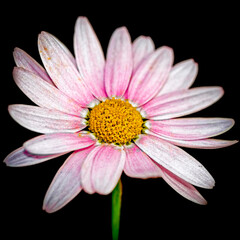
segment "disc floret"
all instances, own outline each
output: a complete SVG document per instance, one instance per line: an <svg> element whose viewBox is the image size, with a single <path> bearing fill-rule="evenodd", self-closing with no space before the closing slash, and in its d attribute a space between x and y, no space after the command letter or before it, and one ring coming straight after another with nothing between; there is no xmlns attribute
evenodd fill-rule
<svg viewBox="0 0 240 240"><path fill-rule="evenodd" d="M108 143L112 143L118 145L127 145L131 143L131 141L136 139L143 129L143 120L138 110L134 107L126 100L111 98L113 99L108 99L94 107L89 114L89 130L97 137L100 142Z"/></svg>

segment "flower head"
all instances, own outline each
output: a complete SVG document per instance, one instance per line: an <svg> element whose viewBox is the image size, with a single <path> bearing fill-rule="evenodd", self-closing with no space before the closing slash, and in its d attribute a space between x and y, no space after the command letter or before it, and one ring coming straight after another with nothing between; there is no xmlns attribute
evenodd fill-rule
<svg viewBox="0 0 240 240"><path fill-rule="evenodd" d="M7 165L16 167L32 165L46 161L67 153L72 152L54 178L45 196L43 207L47 212L55 212L64 206L82 190L89 193L109 194L115 187L123 171L130 177L139 178L144 178L162 177L170 186L187 199L200 204L206 204L205 200L193 185L204 188L212 188L215 183L213 178L207 170L195 159L178 146L194 148L211 149L225 147L237 142L212 138L230 129L234 124L234 120L226 118L178 118L199 111L213 104L223 96L223 89L219 87L201 87L189 89L193 83L198 71L198 66L192 59L183 61L173 66L174 57L172 49L165 46L155 49L153 41L148 37L140 36L132 43L129 33L125 27L116 29L111 37L105 59L101 46L95 33L87 18L79 17L75 25L74 42L75 58L61 41L45 31L40 34L38 40L39 52L45 69L25 52L17 47L14 51L14 58L17 66L13 71L13 78L18 86L37 106L17 104L9 106L9 113L19 124L33 131L44 134L27 141L18 149L8 155L5 160Z"/></svg>

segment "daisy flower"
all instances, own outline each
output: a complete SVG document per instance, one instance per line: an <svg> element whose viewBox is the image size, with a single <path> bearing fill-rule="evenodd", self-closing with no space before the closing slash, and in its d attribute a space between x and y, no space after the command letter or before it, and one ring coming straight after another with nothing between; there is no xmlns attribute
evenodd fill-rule
<svg viewBox="0 0 240 240"><path fill-rule="evenodd" d="M46 194L42 208L48 212L55 212L64 206L83 190L90 194L94 193L107 194L111 193L117 184L123 172L129 177L145 179L162 177L171 187L184 197L198 204L206 204L206 200L201 195L194 186L210 189L215 183L213 178L200 162L179 147L210 149L226 147L237 142L211 138L229 130L234 124L234 120L227 118L178 118L183 116L197 112L213 104L223 96L223 89L219 87L200 87L189 89L196 77L198 70L198 65L191 59L173 65L174 59L173 49L165 46L155 49L153 41L150 37L141 36L132 42L128 31L125 27L117 28L111 36L105 60L104 54L98 39L87 18L79 17L75 25L74 42L75 58L71 53L56 37L46 32L39 33L38 44L39 52L45 69L25 52L17 47L14 51L14 58L17 66L13 69L13 77L17 85L37 106L17 104L9 105L9 113L19 124L28 129L43 134L25 142L22 146L8 155L4 161L9 166L16 167L33 165L52 159L64 154L72 152L56 174Z"/></svg>

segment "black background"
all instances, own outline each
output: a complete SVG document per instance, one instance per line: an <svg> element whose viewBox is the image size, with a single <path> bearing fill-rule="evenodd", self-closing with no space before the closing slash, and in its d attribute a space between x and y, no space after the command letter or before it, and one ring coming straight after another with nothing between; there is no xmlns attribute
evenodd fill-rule
<svg viewBox="0 0 240 240"><path fill-rule="evenodd" d="M102 3L97 5L93 2L85 3L80 1L73 3L69 1L55 4L43 1L24 5L9 3L8 7L2 8L1 19L1 102L1 160L5 158L8 153L21 146L23 142L37 135L23 128L13 121L7 111L7 105L16 103L31 104L30 100L18 89L12 78L12 70L14 66L12 51L16 46L26 51L38 61L40 61L37 48L37 36L42 30L47 31L55 35L73 51L73 30L77 16L87 16L94 28L99 38L105 53L110 36L115 29L123 25L127 27L133 40L140 35L151 36L157 47L164 45L173 47L175 55L175 63L192 57L199 65L199 73L194 86L211 86L218 85L223 87L225 91L224 97L217 103L207 109L193 115L207 117L230 117L236 119L236 124L229 132L224 134L221 138L230 139L239 139L239 42L237 23L236 6L230 3L214 5L193 3L189 5L176 5L170 2L166 5L161 3L146 1L137 4L120 2ZM163 237L172 238L216 237L220 235L226 235L230 240L237 234L239 211L239 143L231 147L215 150L207 150L185 149L206 167L217 181L214 190L198 189L208 201L208 206L200 206L189 201L180 196L161 179L142 180L129 178L123 175L123 197L120 239L159 239ZM41 209L43 199L46 191L56 172L67 157L65 156L35 166L19 168L10 168L1 163L1 218L0 232L4 239L9 239L14 236L26 238L67 236L67 239L111 239L111 196L89 195L82 192L62 210L52 214L48 214Z"/></svg>

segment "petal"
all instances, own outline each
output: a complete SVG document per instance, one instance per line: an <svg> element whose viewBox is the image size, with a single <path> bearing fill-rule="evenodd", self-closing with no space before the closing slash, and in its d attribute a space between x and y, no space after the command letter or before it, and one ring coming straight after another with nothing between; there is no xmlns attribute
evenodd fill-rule
<svg viewBox="0 0 240 240"><path fill-rule="evenodd" d="M220 87L200 87L187 90L183 90L166 94L155 98L150 101L142 107L141 114L146 118L157 120L161 120L166 119L173 118L186 115L199 111L211 105L220 99L223 95L223 89Z"/></svg>
<svg viewBox="0 0 240 240"><path fill-rule="evenodd" d="M66 153L61 154L43 155L35 155L28 152L22 147L19 148L9 154L4 160L7 166L14 167L20 167L33 165L44 162L48 160L56 158Z"/></svg>
<svg viewBox="0 0 240 240"><path fill-rule="evenodd" d="M23 68L15 67L13 71L13 77L15 81L18 86L33 102L42 107L50 109L55 109L67 113L75 115L80 116L84 115L83 110L79 105L79 104L72 99L67 96L56 88L40 78L40 77L29 71Z"/></svg>
<svg viewBox="0 0 240 240"><path fill-rule="evenodd" d="M9 112L12 118L21 125L26 128L39 133L46 133L69 132L76 132L86 127L86 120L82 119L82 118L71 115L66 114L58 111L34 106L15 104L8 107Z"/></svg>
<svg viewBox="0 0 240 240"><path fill-rule="evenodd" d="M40 55L44 65L48 73L57 87L63 92L67 95L75 100L84 107L88 106L94 99L93 95L91 93L83 82L77 69L70 58L65 49L62 48L62 44L56 38L50 34L43 31L39 36L38 43Z"/></svg>
<svg viewBox="0 0 240 240"><path fill-rule="evenodd" d="M82 165L87 156L93 148L91 147L72 153L64 163L60 169L59 169L54 178L45 196L43 204L43 209L50 213L54 212L62 208L76 196L77 196L82 189L80 180L81 175L80 174Z"/></svg>
<svg viewBox="0 0 240 240"><path fill-rule="evenodd" d="M177 119L174 119L158 121L149 120L148 123L150 125L149 129L159 135L167 137L171 139L177 139L190 140L203 139L219 135L229 130L234 124L234 120L229 118L181 118Z"/></svg>
<svg viewBox="0 0 240 240"><path fill-rule="evenodd" d="M76 57L77 65L81 76L83 80L90 90L91 90L92 94L100 100L107 97L105 92L104 79L104 71L105 61L103 52L101 46L97 37L91 25L86 17L78 17L75 27L74 40L74 49Z"/></svg>
<svg viewBox="0 0 240 240"><path fill-rule="evenodd" d="M182 140L172 139L164 137L161 137L163 139L177 146L185 147L189 148L202 149L215 149L227 147L235 144L239 142L236 140L230 140L212 139L189 140ZM152 134L150 131L147 133ZM157 136L159 137L161 136Z"/></svg>
<svg viewBox="0 0 240 240"><path fill-rule="evenodd" d="M93 189L92 178L92 168L94 163L94 159L95 155L98 150L98 147L96 146L94 146L93 150L90 152L83 164L81 170L81 183L84 190L86 192L89 194L93 194L95 191L94 187Z"/></svg>
<svg viewBox="0 0 240 240"><path fill-rule="evenodd" d="M124 169L125 174L130 177L136 178L140 178L145 179L150 178L161 177L161 171L154 161L152 161L148 156L148 155L141 150L134 144L130 147L126 147L125 149L126 153L126 159Z"/></svg>
<svg viewBox="0 0 240 240"><path fill-rule="evenodd" d="M125 162L126 156L125 151L122 149L117 148L114 146L108 145L106 146L101 146L99 150L95 156L95 159L92 170L92 183L94 188L97 193L102 194L109 194L114 188L116 186L119 179L122 173Z"/></svg>
<svg viewBox="0 0 240 240"><path fill-rule="evenodd" d="M29 152L35 154L54 154L72 151L80 149L85 148L94 144L95 142L90 136L89 134L85 133L76 133L72 134L68 133L56 133L54 134L42 135L34 138L24 143L24 148Z"/></svg>
<svg viewBox="0 0 240 240"><path fill-rule="evenodd" d="M192 85L197 75L198 71L198 64L196 63L191 59L180 62L172 67L169 76L165 84L158 94L156 95L158 96L171 92L180 90L187 89Z"/></svg>
<svg viewBox="0 0 240 240"><path fill-rule="evenodd" d="M100 194L109 194L113 190L117 183L122 173L125 162L126 155L124 150L112 145L102 145L94 148L92 152L88 156L82 167L82 173L81 171L82 179L82 183L84 190L91 193L94 191Z"/></svg>
<svg viewBox="0 0 240 240"><path fill-rule="evenodd" d="M159 91L165 82L167 78L171 68L173 61L173 52L171 48L165 47L161 47L147 57L140 65L136 70L133 75L128 89L128 99L132 101L138 105L142 105L147 102L155 96Z"/></svg>
<svg viewBox="0 0 240 240"><path fill-rule="evenodd" d="M54 85L52 81L48 75L43 67L38 63L30 56L24 51L18 48L15 48L13 54L16 65L30 71L31 72L37 75L41 78L46 81L52 85Z"/></svg>
<svg viewBox="0 0 240 240"><path fill-rule="evenodd" d="M139 148L143 151L159 164L179 177L193 185L198 186L204 188L212 188L214 185L214 180L207 170L205 169L203 165L187 153L181 149L155 136L149 135L141 135L137 141L135 142Z"/></svg>
<svg viewBox="0 0 240 240"><path fill-rule="evenodd" d="M105 70L105 86L108 97L114 96L119 97L123 96L128 86L129 82L132 72L133 63L132 56L132 46L130 36L127 29L124 26L115 30L110 40L107 52L107 56Z"/></svg>
<svg viewBox="0 0 240 240"><path fill-rule="evenodd" d="M173 174L173 173L162 167L161 168L162 172L162 176L165 181L176 191L181 195L189 200L194 202L198 204L205 205L207 204L206 200L202 197L200 193L190 184L182 179Z"/></svg>
<svg viewBox="0 0 240 240"><path fill-rule="evenodd" d="M145 58L154 51L155 48L154 43L150 37L143 36L139 36L138 38L134 40L133 45L133 72L135 71L144 58Z"/></svg>
<svg viewBox="0 0 240 240"><path fill-rule="evenodd" d="M64 53L76 68L77 66L76 61L74 57L70 51L59 39L54 36L50 34L48 34L52 36L51 37L55 39L55 40L61 48Z"/></svg>

